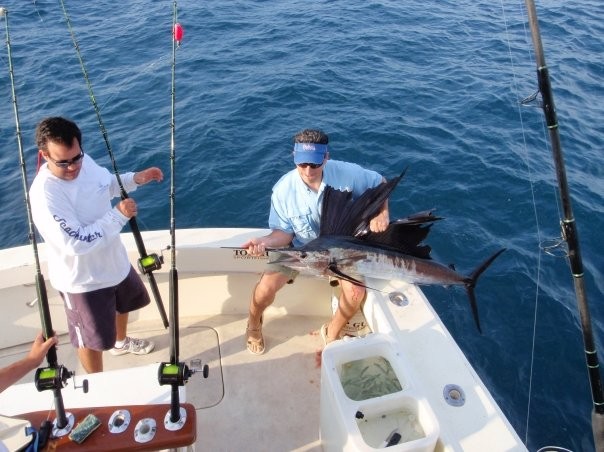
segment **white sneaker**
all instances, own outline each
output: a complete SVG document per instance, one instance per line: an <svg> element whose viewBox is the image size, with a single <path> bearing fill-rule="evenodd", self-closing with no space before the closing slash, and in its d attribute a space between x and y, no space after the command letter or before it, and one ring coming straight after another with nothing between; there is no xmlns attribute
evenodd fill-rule
<svg viewBox="0 0 604 452"><path fill-rule="evenodd" d="M113 347L110 351L111 354L117 356L122 355L128 353L139 355L143 355L148 354L153 350L155 345L153 341L143 339L139 339L130 337L126 337L123 346L120 348Z"/></svg>

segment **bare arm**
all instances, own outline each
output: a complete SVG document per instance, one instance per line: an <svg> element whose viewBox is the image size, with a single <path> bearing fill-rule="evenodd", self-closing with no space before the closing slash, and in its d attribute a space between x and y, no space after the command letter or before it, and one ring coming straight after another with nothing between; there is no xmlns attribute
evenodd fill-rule
<svg viewBox="0 0 604 452"><path fill-rule="evenodd" d="M389 214L388 199L386 199L379 213L374 217L370 221L369 227L372 232L383 232L388 228L389 224ZM382 183L385 183L387 181L383 179Z"/></svg>
<svg viewBox="0 0 604 452"><path fill-rule="evenodd" d="M44 341L42 333L39 333L33 343L30 351L26 357L4 368L0 369L0 393L41 364L49 349L58 342L56 335Z"/></svg>
<svg viewBox="0 0 604 452"><path fill-rule="evenodd" d="M138 185L143 185L152 181L162 182L163 178L163 174L160 168L155 167L151 167L134 174L134 182Z"/></svg>
<svg viewBox="0 0 604 452"><path fill-rule="evenodd" d="M144 170L134 173L133 180L138 185L144 185L152 181L161 182L163 179L163 172L158 167L151 167ZM137 215L137 205L134 199L130 198L126 198L117 203L115 207L123 215L128 218L131 218Z"/></svg>
<svg viewBox="0 0 604 452"><path fill-rule="evenodd" d="M247 249L248 253L253 256L260 256L269 248L279 248L287 246L290 244L293 238L294 234L285 232L281 230L276 229L273 230L267 235L251 239L242 245L242 248Z"/></svg>

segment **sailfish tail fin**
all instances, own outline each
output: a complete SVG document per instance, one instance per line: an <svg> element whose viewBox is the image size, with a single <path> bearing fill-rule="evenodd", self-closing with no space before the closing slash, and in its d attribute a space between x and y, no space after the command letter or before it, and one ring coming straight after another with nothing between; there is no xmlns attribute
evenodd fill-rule
<svg viewBox="0 0 604 452"><path fill-rule="evenodd" d="M474 289L474 286L468 285L467 284L466 289L467 295L469 300L472 313L477 329L480 334L482 334L482 332L477 305Z"/></svg>
<svg viewBox="0 0 604 452"><path fill-rule="evenodd" d="M479 332L482 333L476 299L474 291L477 281L480 276L491 264L496 258L507 249L503 248L493 254L477 267L467 278L465 284L466 289L472 312L473 317Z"/></svg>

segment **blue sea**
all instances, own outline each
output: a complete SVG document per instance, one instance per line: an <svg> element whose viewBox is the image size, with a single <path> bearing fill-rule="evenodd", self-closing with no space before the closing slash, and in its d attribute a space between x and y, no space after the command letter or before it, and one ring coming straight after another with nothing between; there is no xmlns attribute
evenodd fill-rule
<svg viewBox="0 0 604 452"><path fill-rule="evenodd" d="M304 128L321 128L329 134L332 158L353 161L392 177L410 168L391 198L392 217L432 208L445 219L434 226L428 239L435 259L468 274L489 254L504 246L508 250L482 275L476 290L484 334L476 332L464 290L430 287L424 291L530 451L552 444L578 451L593 450L590 416L592 402L571 275L566 259L543 251L561 236L559 223L563 215L544 118L538 102L522 107L519 101L537 91L535 57L523 1L447 0L432 1L323 0L259 1L190 0L178 2L178 18L185 35L176 53L175 98L175 227L267 227L270 186L292 166L292 135ZM139 204L138 224L142 230L169 229L172 33L173 1L86 1L64 0L119 171L161 166L167 176L163 184L143 187L133 195ZM545 55L551 77L574 214L577 222L594 334L599 347L604 333L604 137L602 125L604 118L604 3L599 0L547 0L537 4ZM36 172L35 124L45 116L64 115L77 121L84 133L83 148L103 165L111 166L107 150L59 1L0 0L9 13L1 21L8 24L22 140L29 182ZM0 53L0 220L2 248L29 243L6 47Z"/></svg>

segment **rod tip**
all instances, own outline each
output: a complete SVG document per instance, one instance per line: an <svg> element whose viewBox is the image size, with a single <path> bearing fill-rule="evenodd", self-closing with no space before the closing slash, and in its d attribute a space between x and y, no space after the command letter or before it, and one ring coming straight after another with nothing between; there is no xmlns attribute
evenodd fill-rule
<svg viewBox="0 0 604 452"><path fill-rule="evenodd" d="M4 16L7 12L6 8L0 6L0 17Z"/></svg>

